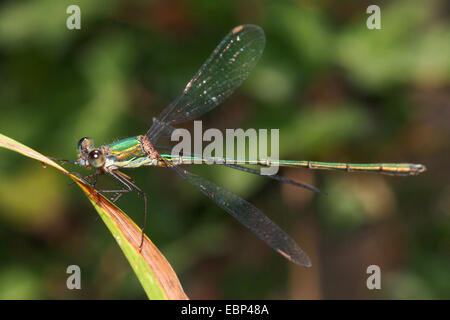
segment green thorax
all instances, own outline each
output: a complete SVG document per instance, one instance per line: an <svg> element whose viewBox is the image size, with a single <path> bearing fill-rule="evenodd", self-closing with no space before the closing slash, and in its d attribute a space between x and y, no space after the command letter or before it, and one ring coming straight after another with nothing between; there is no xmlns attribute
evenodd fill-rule
<svg viewBox="0 0 450 320"><path fill-rule="evenodd" d="M134 137L126 138L112 143L108 145L107 146L110 152L114 154L127 153L132 151L136 151L140 149L142 149L141 146L141 142L138 135Z"/></svg>
<svg viewBox="0 0 450 320"><path fill-rule="evenodd" d="M141 140L141 136L136 136L134 137L126 138L102 147L106 158L106 167L129 168L133 168L139 167L143 165L148 165L149 158L143 147Z"/></svg>

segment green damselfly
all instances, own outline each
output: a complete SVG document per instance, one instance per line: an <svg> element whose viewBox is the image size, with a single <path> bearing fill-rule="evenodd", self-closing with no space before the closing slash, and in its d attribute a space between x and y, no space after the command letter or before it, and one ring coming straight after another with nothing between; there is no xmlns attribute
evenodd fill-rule
<svg viewBox="0 0 450 320"><path fill-rule="evenodd" d="M117 201L125 192L136 191L144 196L144 226L142 230L142 246L147 210L147 195L130 177L118 170L146 166L158 166L171 168L244 225L275 250L294 263L305 266L311 266L310 259L292 238L254 206L245 200L213 183L185 170L183 166L197 155L188 154L173 156L167 153L167 149L158 147L157 143L162 136L170 136L174 129L172 125L195 119L223 102L248 76L262 54L265 44L265 35L260 27L253 25L240 25L229 32L186 86L180 97L167 107L154 122L146 134L125 139L95 148L92 139L82 138L78 144L78 161L71 161L77 165L96 169L91 185L95 186L98 176L105 173L109 174L126 187L118 190L99 190L99 192L112 192L117 194L113 201ZM226 166L252 173L259 174L261 172L243 165L274 165L314 169L331 169L336 170L373 172L401 176L416 175L425 171L425 166L418 164L396 163L362 164L332 163L309 161L299 161L256 159L250 159L232 163L222 162ZM273 174L270 178L318 192L317 188ZM211 159L217 162L224 159Z"/></svg>

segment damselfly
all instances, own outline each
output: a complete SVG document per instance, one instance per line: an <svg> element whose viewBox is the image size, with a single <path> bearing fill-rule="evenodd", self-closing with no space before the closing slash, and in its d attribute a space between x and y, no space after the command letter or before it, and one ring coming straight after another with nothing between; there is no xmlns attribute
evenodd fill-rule
<svg viewBox="0 0 450 320"><path fill-rule="evenodd" d="M78 165L96 169L92 184L94 188L100 174L108 173L126 187L118 190L99 190L99 192L110 192L118 194L112 201L116 201L125 193L135 190L144 197L144 225L142 229L142 247L147 213L147 195L130 177L119 170L144 166L156 166L172 168L182 177L202 192L219 206L247 227L257 236L290 261L305 266L311 266L310 259L292 238L254 206L245 200L213 183L185 170L183 165L197 155L187 155L173 156L167 153L167 149L159 148L156 144L162 136L170 136L174 129L172 125L195 119L214 108L226 99L248 76L262 54L265 44L265 35L260 27L253 25L240 25L230 31L188 83L181 95L161 113L159 117L153 120L153 124L146 134L124 139L107 145L95 147L92 139L82 138L78 144L78 160L71 162ZM356 171L375 172L400 176L416 175L425 171L425 166L418 164L396 163L364 164L330 163L310 161L294 161L280 160L275 162L264 159L250 159L235 163L221 163L233 168L256 174L261 172L243 165L274 165L306 168L311 169L330 169L346 171ZM270 178L318 192L317 188L273 174ZM205 162L212 159L201 159Z"/></svg>

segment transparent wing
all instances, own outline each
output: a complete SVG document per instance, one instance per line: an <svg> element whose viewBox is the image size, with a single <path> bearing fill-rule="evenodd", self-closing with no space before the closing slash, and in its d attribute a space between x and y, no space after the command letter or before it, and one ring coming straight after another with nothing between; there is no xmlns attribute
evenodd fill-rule
<svg viewBox="0 0 450 320"><path fill-rule="evenodd" d="M198 71L187 84L181 96L177 99L163 111L147 133L147 135L154 144L160 133L162 124L174 124L194 119L209 111L218 105L231 95L235 89L241 85L256 64L262 54L265 44L265 36L263 30L259 27L255 25L241 25L231 30L216 48Z"/></svg>
<svg viewBox="0 0 450 320"><path fill-rule="evenodd" d="M181 167L175 166L171 166L179 175L189 182L231 215L252 231L259 238L264 241L276 251L292 262L300 265L310 267L311 263L309 258L303 250L297 245L295 241L278 226L258 209L250 203L234 194L207 180L189 172Z"/></svg>

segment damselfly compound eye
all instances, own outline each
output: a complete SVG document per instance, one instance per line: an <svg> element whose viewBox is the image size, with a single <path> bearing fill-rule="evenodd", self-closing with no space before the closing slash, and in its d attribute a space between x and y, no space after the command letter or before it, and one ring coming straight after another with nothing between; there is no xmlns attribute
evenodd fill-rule
<svg viewBox="0 0 450 320"><path fill-rule="evenodd" d="M89 153L88 159L91 166L97 168L99 168L103 166L105 162L105 158L103 152L98 149L95 149Z"/></svg>
<svg viewBox="0 0 450 320"><path fill-rule="evenodd" d="M84 137L80 139L78 143L78 149L81 149L83 145L84 141L89 139L88 137Z"/></svg>
<svg viewBox="0 0 450 320"><path fill-rule="evenodd" d="M87 137L84 137L80 139L78 143L78 150L81 151L88 151L88 152L94 148L93 140Z"/></svg>

